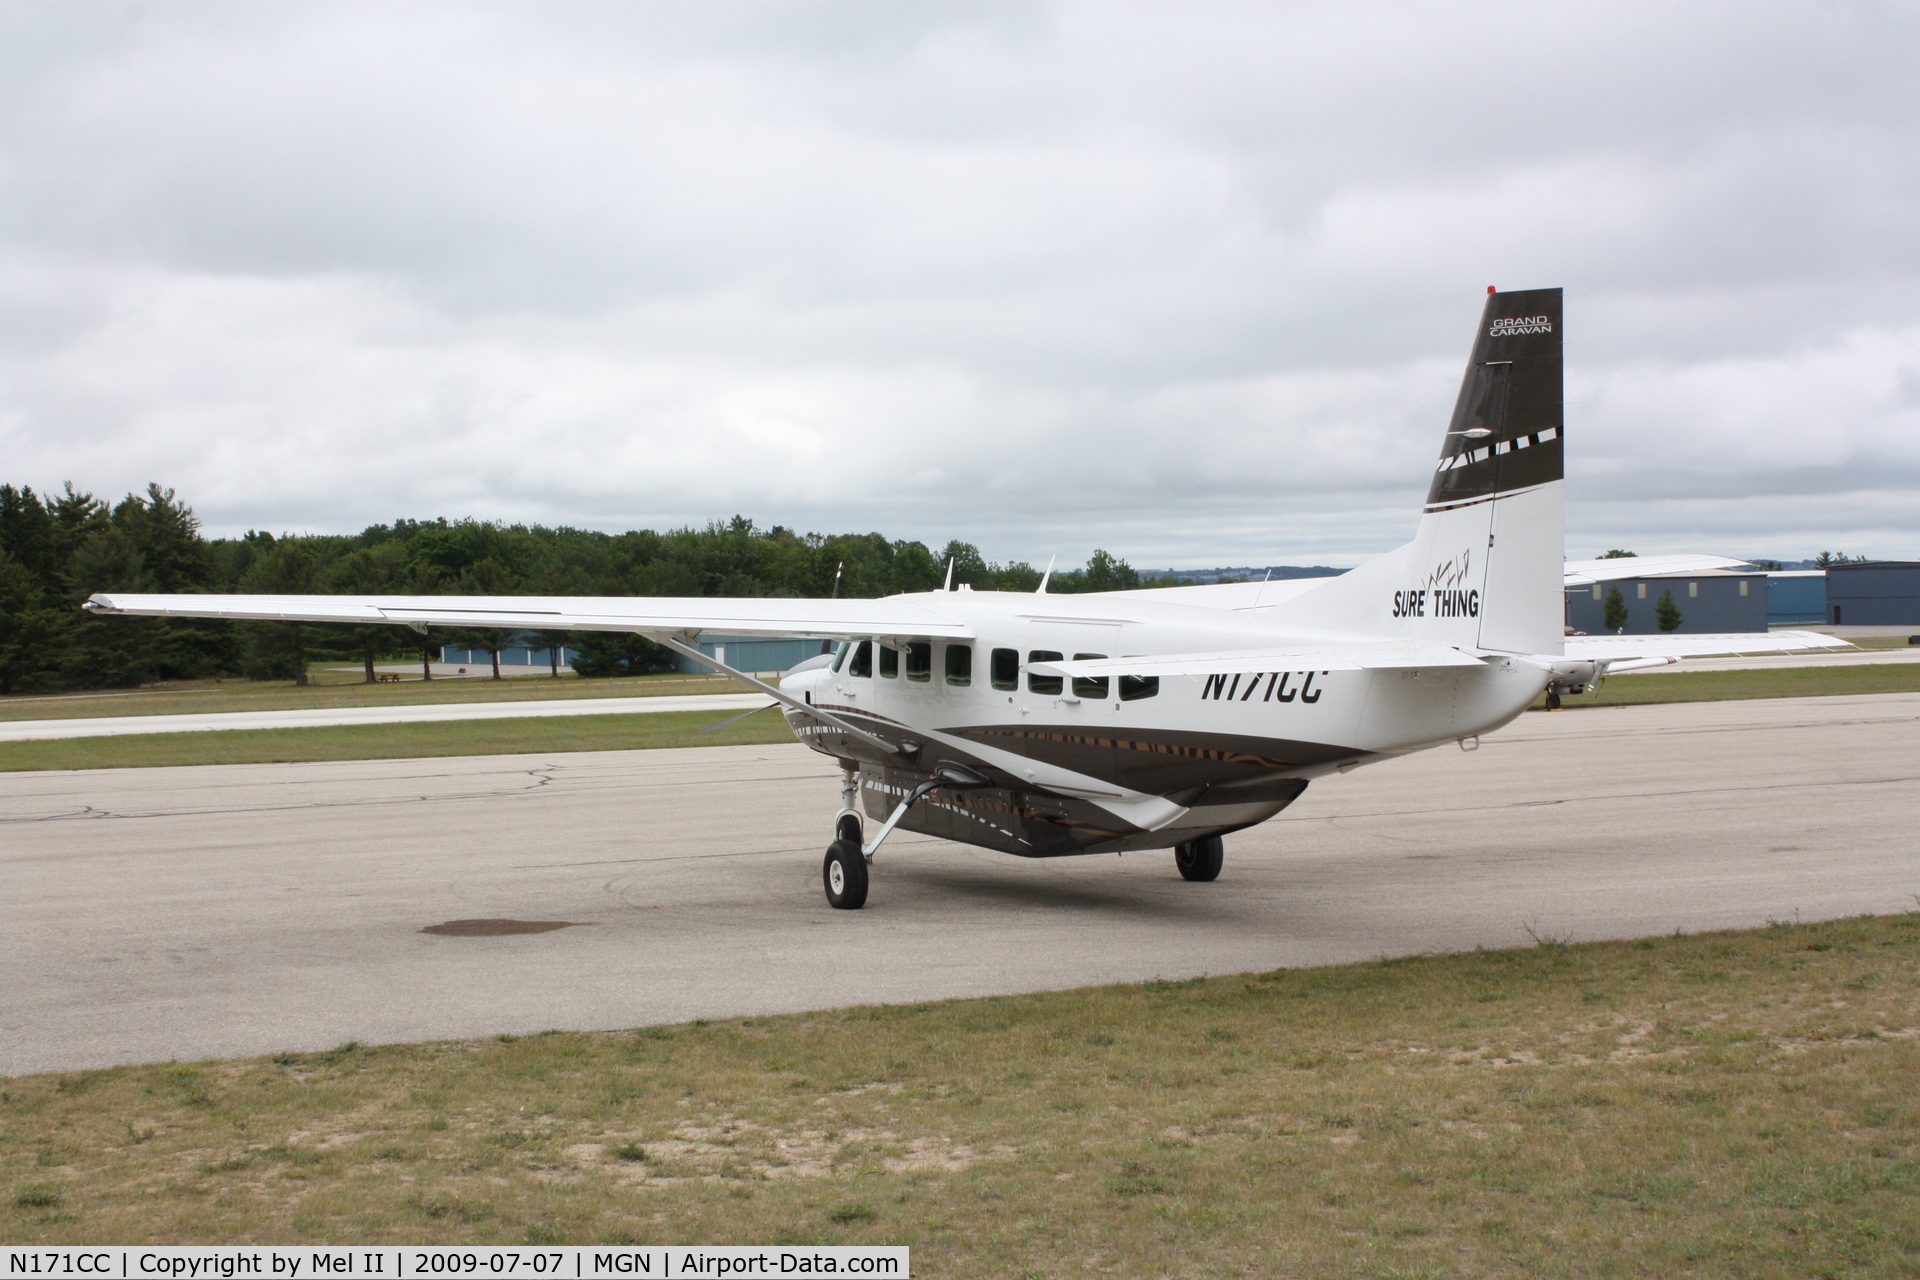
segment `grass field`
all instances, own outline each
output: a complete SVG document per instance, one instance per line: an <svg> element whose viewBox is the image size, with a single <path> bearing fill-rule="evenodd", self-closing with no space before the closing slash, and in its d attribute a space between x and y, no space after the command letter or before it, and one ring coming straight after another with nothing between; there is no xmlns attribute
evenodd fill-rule
<svg viewBox="0 0 1920 1280"><path fill-rule="evenodd" d="M794 741L781 714L770 710L704 735L698 730L733 713L725 710L429 722L403 724L149 734L0 743L0 772L15 771L433 757L733 745Z"/></svg>
<svg viewBox="0 0 1920 1280"><path fill-rule="evenodd" d="M742 686L731 679L684 674L599 679L524 677L500 680L460 678L365 684L358 675L322 668L311 673L315 683L299 688L283 681L261 682L233 679L163 683L135 691L115 690L0 700L0 720L46 719L404 705L453 704L699 694L742 691Z"/></svg>
<svg viewBox="0 0 1920 1280"><path fill-rule="evenodd" d="M1920 1265L1920 914L1696 936L1463 954L1229 977L601 1033L373 1048L0 1079L0 1237L11 1243L411 1242L909 1243L918 1276L1914 1276Z"/></svg>

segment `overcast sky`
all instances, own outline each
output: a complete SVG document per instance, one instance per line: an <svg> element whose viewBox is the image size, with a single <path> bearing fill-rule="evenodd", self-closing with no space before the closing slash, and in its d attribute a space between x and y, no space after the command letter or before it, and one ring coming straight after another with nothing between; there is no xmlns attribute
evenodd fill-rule
<svg viewBox="0 0 1920 1280"><path fill-rule="evenodd" d="M1798 557L1824 548L1920 558L1920 4L1221 4L821 3L614 5L88 4L0 3L0 480L118 495L154 480L179 489L212 531L352 531L398 517L466 516L622 530L750 516L764 526L977 542L990 558L1075 563L1101 545L1141 566L1355 562L1409 538L1486 288L1566 287L1570 556L1611 548Z"/></svg>

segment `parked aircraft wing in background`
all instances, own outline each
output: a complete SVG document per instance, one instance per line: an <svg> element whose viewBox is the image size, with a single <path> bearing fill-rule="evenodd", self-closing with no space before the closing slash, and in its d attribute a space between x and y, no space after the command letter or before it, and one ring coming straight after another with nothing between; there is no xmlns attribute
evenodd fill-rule
<svg viewBox="0 0 1920 1280"><path fill-rule="evenodd" d="M1825 634L1796 630L1784 630L1767 633L1686 634L1571 636L1564 640L1566 657L1599 661L1667 657L1699 657L1732 654L1776 653L1812 649L1838 649L1855 647L1848 642Z"/></svg>
<svg viewBox="0 0 1920 1280"><path fill-rule="evenodd" d="M1754 572L1751 562L1704 554L1674 554L1574 561L1564 563L1565 585L1569 587L1643 577L1732 570Z"/></svg>

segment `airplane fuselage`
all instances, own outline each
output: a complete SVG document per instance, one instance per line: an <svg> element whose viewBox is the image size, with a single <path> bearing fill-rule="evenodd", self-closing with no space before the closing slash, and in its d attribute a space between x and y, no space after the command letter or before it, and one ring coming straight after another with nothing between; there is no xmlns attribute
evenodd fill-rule
<svg viewBox="0 0 1920 1280"><path fill-rule="evenodd" d="M787 673L781 689L910 751L897 753L791 710L788 723L807 745L859 770L863 806L870 817L884 817L914 785L944 765L958 766L987 785L942 791L910 812L904 826L1029 857L1166 847L1259 823L1279 812L1315 777L1491 731L1515 718L1542 691L1549 674L1536 664L1496 658L1478 666L1423 669L1298 671L1091 680L1041 676L1027 667L1050 660L1268 648L1296 643L1378 640L1382 637L1278 625L1249 614L1112 594L1054 596L957 590L907 597L970 628L972 640L928 640L905 636L853 642Z"/></svg>

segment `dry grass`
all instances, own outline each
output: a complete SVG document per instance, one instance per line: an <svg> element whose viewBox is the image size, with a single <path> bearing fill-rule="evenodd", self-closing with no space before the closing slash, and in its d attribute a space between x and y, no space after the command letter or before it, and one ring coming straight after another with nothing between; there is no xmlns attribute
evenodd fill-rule
<svg viewBox="0 0 1920 1280"><path fill-rule="evenodd" d="M772 710L703 735L699 729L736 712L707 711L544 717L261 730L229 730L41 740L0 743L0 772L14 771L434 757L711 746L790 742L794 739L781 714Z"/></svg>
<svg viewBox="0 0 1920 1280"><path fill-rule="evenodd" d="M543 676L502 679L442 678L429 682L416 679L395 683L365 684L356 672L343 673L328 666L311 673L315 683L301 688L284 682L260 682L237 679L160 683L138 691L114 690L0 700L0 720L57 719L148 715L508 702L741 692L742 686L727 678L680 674L589 680Z"/></svg>
<svg viewBox="0 0 1920 1280"><path fill-rule="evenodd" d="M1467 954L1232 977L595 1034L571 1033L0 1080L0 1238L18 1242L907 1242L921 1276L1114 1274L1120 1276L1913 1276L1920 1267L1920 914L1710 935Z"/></svg>

